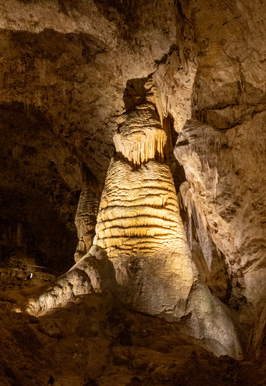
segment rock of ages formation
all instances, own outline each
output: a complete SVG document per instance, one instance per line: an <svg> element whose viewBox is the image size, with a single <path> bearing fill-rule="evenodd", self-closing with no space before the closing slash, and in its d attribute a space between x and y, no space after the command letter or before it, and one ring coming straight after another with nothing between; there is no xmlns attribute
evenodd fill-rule
<svg viewBox="0 0 266 386"><path fill-rule="evenodd" d="M222 302L212 295L207 286L201 282L189 249L179 210L175 188L170 169L164 160L167 137L154 104L149 101L133 107L119 120L120 124L115 139L117 154L111 161L100 203L93 245L89 253L82 258L70 271L57 280L57 284L36 300L31 301L28 310L35 314L66 302L74 296L87 293L107 291L132 309L176 321L182 321L183 328L190 335L200 340L200 344L219 355L227 354L237 358L241 357L241 350L236 330L228 309Z"/></svg>
<svg viewBox="0 0 266 386"><path fill-rule="evenodd" d="M114 140L116 145L117 155L111 162L108 171L104 190L102 194L97 221L94 245L106 251L114 266L119 295L123 300L134 308L144 312L180 316L183 311L183 302L188 296L195 277L194 268L192 264L184 230L179 212L174 183L168 165L163 162L165 145L167 140L166 134L161 125L155 106L151 103L138 105L124 117L124 121L119 128Z"/></svg>

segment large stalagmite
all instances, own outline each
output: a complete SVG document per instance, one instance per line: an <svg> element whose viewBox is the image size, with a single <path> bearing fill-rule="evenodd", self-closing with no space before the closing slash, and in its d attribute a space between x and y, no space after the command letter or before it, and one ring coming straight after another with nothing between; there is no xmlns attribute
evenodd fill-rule
<svg viewBox="0 0 266 386"><path fill-rule="evenodd" d="M117 153L110 163L100 203L93 245L89 252L69 271L58 279L54 286L36 300L31 300L28 307L30 313L36 314L67 303L71 298L79 295L97 292L109 293L124 304L135 310L162 317L174 321L182 321L181 326L184 331L198 340L201 345L219 355L227 354L237 358L241 357L241 349L236 330L229 311L225 305L211 293L207 286L200 281L198 272L192 260L181 218L175 188L170 170L165 160L165 149L167 149L167 135L163 128L155 105L149 101L132 107L122 117L115 139Z"/></svg>
<svg viewBox="0 0 266 386"><path fill-rule="evenodd" d="M161 125L155 105L150 103L138 105L127 114L123 115L123 120L114 139L117 155L111 161L106 178L105 187L102 194L97 221L94 245L105 250L115 269L116 280L118 284L117 288L112 289L113 293L134 308L144 312L164 315L168 317L181 317L184 313L184 305L196 277L196 272L191 260L183 226L179 211L175 188L170 169L164 161L164 152L167 140L166 134Z"/></svg>
<svg viewBox="0 0 266 386"><path fill-rule="evenodd" d="M97 222L95 244L100 247L106 249L109 257L125 255L153 254L164 245L175 240L178 244L179 254L188 256L189 254L182 222L179 212L174 183L170 170L167 164L163 162L164 158L164 151L167 139L166 134L161 125L154 104L144 104L137 107L126 116L123 123L114 138L117 153L117 157L111 161L102 195Z"/></svg>

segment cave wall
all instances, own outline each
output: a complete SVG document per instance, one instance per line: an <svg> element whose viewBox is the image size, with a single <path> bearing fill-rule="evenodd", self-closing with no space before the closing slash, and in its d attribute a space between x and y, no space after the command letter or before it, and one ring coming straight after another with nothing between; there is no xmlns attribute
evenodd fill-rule
<svg viewBox="0 0 266 386"><path fill-rule="evenodd" d="M214 268L217 251L226 264L217 273L217 278L224 276L223 282L227 291L227 302L239 313L241 323L247 324L255 322L255 330L261 326L264 306L265 248L265 171L264 167L265 145L265 20L262 2L256 2L251 5L245 1L230 2L217 2L210 8L210 2L182 4L184 15L194 22L196 44L199 49L197 73L195 79L192 100L192 119L186 123L176 145L175 153L179 161L184 167L187 181L181 187L184 204L187 208L195 228L196 244L199 243L210 272ZM227 273L226 278L222 272L226 269ZM255 337L252 344L257 345Z"/></svg>

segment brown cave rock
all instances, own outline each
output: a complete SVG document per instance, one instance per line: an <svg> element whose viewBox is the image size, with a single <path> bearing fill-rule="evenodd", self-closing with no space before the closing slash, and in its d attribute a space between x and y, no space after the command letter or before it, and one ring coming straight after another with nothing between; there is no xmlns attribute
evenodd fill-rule
<svg viewBox="0 0 266 386"><path fill-rule="evenodd" d="M0 384L4 386L20 386L53 384L57 386L210 385L264 385L266 374L265 360L266 196L265 156L266 152L266 6L262 1L158 0L0 0L0 335Z"/></svg>

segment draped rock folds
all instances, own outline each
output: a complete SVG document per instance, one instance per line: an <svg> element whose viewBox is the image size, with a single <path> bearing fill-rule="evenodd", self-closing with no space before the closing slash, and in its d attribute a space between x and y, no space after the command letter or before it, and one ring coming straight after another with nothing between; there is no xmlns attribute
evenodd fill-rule
<svg viewBox="0 0 266 386"><path fill-rule="evenodd" d="M182 240L186 244L185 236L181 219L179 213L177 199L174 184L169 167L165 164L154 161L150 161L139 168L134 170L131 165L122 160L114 160L113 158L108 171L105 186L102 196L96 228L97 240L97 245L107 250L109 257L115 256L123 254L129 255L140 253L150 254L157 250L161 245L178 238Z"/></svg>
<svg viewBox="0 0 266 386"><path fill-rule="evenodd" d="M170 169L163 161L167 137L166 133L162 127L154 103L144 103L133 108L119 119L119 127L114 139L117 153L117 157L112 160L109 167L101 200L97 222L95 244L106 250L109 257L114 257L120 255L127 255L152 254L163 244L178 239L183 240L184 248L188 254L188 250L182 223L179 212L175 188Z"/></svg>
<svg viewBox="0 0 266 386"><path fill-rule="evenodd" d="M105 251L113 266L116 285L112 286L111 291L115 296L134 309L152 314L164 315L170 318L180 318L185 312L184 306L197 275L192 261L179 211L176 192L170 169L164 160L167 137L166 133L161 124L155 105L149 102L133 107L119 119L119 126L118 131L114 138L117 154L111 161L107 174L99 208L95 233L94 246Z"/></svg>
<svg viewBox="0 0 266 386"><path fill-rule="evenodd" d="M117 133L114 136L114 141L117 153L121 153L126 159L134 164L138 165L151 159L157 158L162 160L164 157L164 148L166 144L167 137L165 132L161 126L160 121L155 106L151 103L143 103L143 104L136 106L130 111L121 116L118 122L119 126Z"/></svg>
<svg viewBox="0 0 266 386"><path fill-rule="evenodd" d="M167 140L166 133L162 127L155 106L151 103L145 103L136 106L120 118L118 131L114 137L117 155L110 164L100 205L96 228L96 238L94 243L107 251L109 257L136 255L142 254L149 255L156 252L162 245L177 239L184 244L183 249L188 256L189 253L183 227L179 212L175 188L171 172L167 164L163 163L164 157L164 150Z"/></svg>

